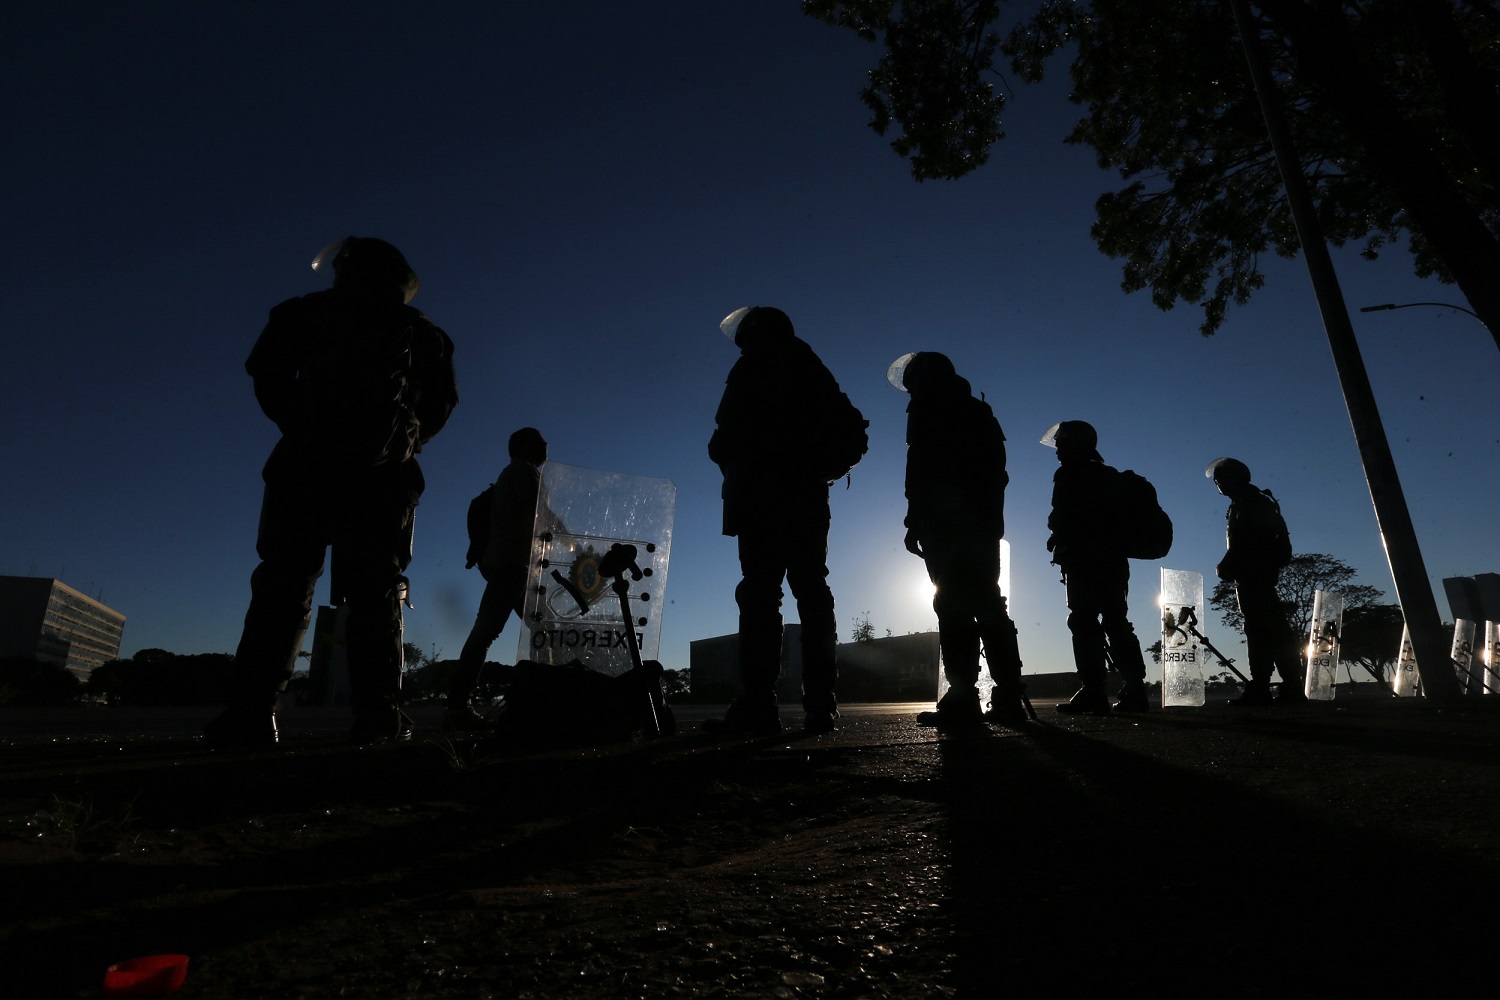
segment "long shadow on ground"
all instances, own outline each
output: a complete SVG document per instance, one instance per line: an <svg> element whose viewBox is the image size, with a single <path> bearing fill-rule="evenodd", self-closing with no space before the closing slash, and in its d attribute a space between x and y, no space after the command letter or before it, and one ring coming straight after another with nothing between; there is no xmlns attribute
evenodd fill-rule
<svg viewBox="0 0 1500 1000"><path fill-rule="evenodd" d="M1424 792L1408 785L1443 779L1409 773L1375 775L1374 788L1333 780L1327 772L1364 752L1437 758L1469 771L1483 760L1491 784L1494 759L1474 756L1479 744L1372 726L1327 726L1286 716L1248 722L1254 741L1166 713L1143 721L1101 720L1084 726L1043 724L1011 738L945 739L942 743L943 786L951 822L951 911L960 941L954 985L970 996L993 996L1018 986L1081 995L1122 989L1149 995L1324 996L1384 995L1476 981L1483 976L1475 915L1499 887L1495 867L1475 865L1474 856L1387 826L1393 797ZM1250 788L1234 768L1236 751L1273 770L1260 789ZM1277 778L1314 791L1302 798L1277 794ZM1122 747L1110 727L1146 730ZM1222 760L1175 763L1171 757L1196 751ZM1321 786L1338 807L1319 801Z"/></svg>
<svg viewBox="0 0 1500 1000"><path fill-rule="evenodd" d="M1159 995L1353 995L1481 981L1479 908L1500 888L1493 857L1497 729L1490 718L1392 718L1380 711L1220 717L1172 714L937 735L897 718L860 723L836 738L711 743L691 737L606 748L498 749L491 758L427 745L363 752L314 747L287 754L207 756L168 746L139 750L112 765L105 750L78 752L60 768L6 759L0 798L12 816L89 798L101 817L131 815L85 848L58 829L12 828L1 938L12 955L11 996L91 996L107 963L137 954L178 950L194 956L189 982L194 998L252 997L997 996L1020 987L1072 995L1127 989Z"/></svg>

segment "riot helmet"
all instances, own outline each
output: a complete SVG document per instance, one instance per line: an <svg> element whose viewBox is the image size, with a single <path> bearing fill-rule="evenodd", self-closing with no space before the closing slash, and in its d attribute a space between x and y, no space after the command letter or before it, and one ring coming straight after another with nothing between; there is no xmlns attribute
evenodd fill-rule
<svg viewBox="0 0 1500 1000"><path fill-rule="evenodd" d="M773 339L788 339L794 336L794 329L788 316L778 308L765 306L741 307L728 315L720 324L721 331L733 342L743 350L748 344Z"/></svg>
<svg viewBox="0 0 1500 1000"><path fill-rule="evenodd" d="M1067 453L1095 452L1097 448L1097 433L1090 423L1079 420L1069 420L1054 424L1045 432L1040 441L1043 445L1056 449L1060 455Z"/></svg>
<svg viewBox="0 0 1500 1000"><path fill-rule="evenodd" d="M1221 457L1210 463L1205 469L1205 476L1221 487L1250 484L1251 480L1251 472L1244 463L1231 457Z"/></svg>
<svg viewBox="0 0 1500 1000"><path fill-rule="evenodd" d="M378 294L394 292L400 295L403 303L409 303L419 290L419 278L396 246L378 238L350 236L325 246L312 261L313 271L325 275L331 269L334 287L355 289Z"/></svg>
<svg viewBox="0 0 1500 1000"><path fill-rule="evenodd" d="M957 377L953 364L947 356L938 352L912 352L902 356L890 365L887 372L887 380L897 389L910 394L929 391Z"/></svg>

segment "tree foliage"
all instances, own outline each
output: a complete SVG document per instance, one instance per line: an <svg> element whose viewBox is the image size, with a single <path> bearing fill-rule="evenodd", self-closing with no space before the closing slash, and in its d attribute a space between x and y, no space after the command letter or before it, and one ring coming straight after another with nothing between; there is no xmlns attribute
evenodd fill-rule
<svg viewBox="0 0 1500 1000"><path fill-rule="evenodd" d="M1068 59L1074 101L1085 109L1065 140L1093 148L1101 167L1117 171L1123 186L1099 196L1092 234L1101 251L1121 261L1124 291L1146 291L1164 311L1181 301L1201 306L1205 336L1220 329L1231 306L1244 304L1263 283L1262 256L1295 256L1300 246L1227 0L1024 0L1022 16L1000 28L1003 0L804 0L804 12L885 45L861 95L877 133L898 129L891 142L918 180L959 177L986 163L991 147L1003 137L1000 56L1020 81L1039 81L1055 57ZM1404 240L1418 275L1456 282L1500 344L1500 43L1500 0L1257 0L1253 14L1258 43L1270 61L1325 237L1335 245L1358 244L1368 259Z"/></svg>
<svg viewBox="0 0 1500 1000"><path fill-rule="evenodd" d="M458 669L458 661L453 659L437 660L420 656L414 660L411 656L411 651L407 650L406 668L402 680L402 692L405 700L412 703L440 701L446 698L453 678ZM481 680L487 672L493 675L499 664L485 664L493 670L481 670Z"/></svg>
<svg viewBox="0 0 1500 1000"><path fill-rule="evenodd" d="M410 642L402 642L403 671L411 671L433 662L435 657L425 653L417 644Z"/></svg>
<svg viewBox="0 0 1500 1000"><path fill-rule="evenodd" d="M41 661L28 657L7 657L0 660L0 705L35 706L72 704L83 692L83 684L66 667Z"/></svg>
<svg viewBox="0 0 1500 1000"><path fill-rule="evenodd" d="M886 53L871 71L869 80L860 97L871 113L871 127L884 136L895 122L901 127L890 143L893 150L910 161L915 179L960 178L988 160L990 146L1005 136L1000 122L1005 97L994 92L987 79L993 72L999 37L983 27L997 13L998 1L902 3L901 16L895 16L896 0L845 3L834 0L804 0L804 12L850 29L871 42L884 34Z"/></svg>
<svg viewBox="0 0 1500 1000"><path fill-rule="evenodd" d="M852 642L870 642L877 638L875 628L869 619L867 611L863 616L857 617L853 620Z"/></svg>
<svg viewBox="0 0 1500 1000"><path fill-rule="evenodd" d="M206 705L223 704L227 695L229 678L233 669L233 655L228 653L176 654L156 648L138 650L131 658L108 661L90 672L85 688L91 696L102 697L112 704L145 705Z"/></svg>
<svg viewBox="0 0 1500 1000"><path fill-rule="evenodd" d="M1372 604L1345 610L1339 656L1344 663L1361 665L1369 675L1383 682L1388 679L1388 672L1398 661L1405 622L1400 606L1392 604Z"/></svg>
<svg viewBox="0 0 1500 1000"><path fill-rule="evenodd" d="M691 695L691 672L687 669L665 669L662 676L662 684L664 697L669 701L680 701L689 699Z"/></svg>

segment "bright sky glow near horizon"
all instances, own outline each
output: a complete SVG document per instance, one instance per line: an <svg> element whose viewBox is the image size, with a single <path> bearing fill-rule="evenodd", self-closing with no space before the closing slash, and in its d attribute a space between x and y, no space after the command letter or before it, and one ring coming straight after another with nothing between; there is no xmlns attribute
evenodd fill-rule
<svg viewBox="0 0 1500 1000"><path fill-rule="evenodd" d="M1233 454L1282 500L1296 550L1332 553L1394 600L1393 586L1304 262L1268 260L1266 288L1209 340L1189 305L1167 313L1119 290L1120 272L1089 240L1094 199L1117 180L1061 138L1076 117L1059 63L1048 86L1017 89L991 163L960 182L920 184L871 129L857 93L878 49L801 15L797 2L679 3L18 4L0 13L0 66L11 142L1 166L10 384L0 403L12 448L12 487L0 525L0 574L55 576L127 615L123 656L148 646L185 653L233 651L247 605L263 462L277 436L258 408L242 364L274 303L323 287L307 264L325 243L349 234L381 236L401 247L423 279L416 304L455 339L461 405L421 458L429 486L418 512L407 639L443 657L457 657L483 585L464 565L464 508L504 465L506 437L523 424L541 428L558 462L673 480L679 490L660 659L685 669L691 640L735 632L736 546L720 534L719 474L705 453L723 380L737 354L717 323L742 304L782 307L871 421L871 454L834 493L830 564L841 638L866 614L880 635L934 629L921 563L902 549L905 397L885 382L886 367L907 350L942 350L992 405L1008 436L1012 607L1027 671L1071 670L1063 591L1043 545L1055 455L1037 440L1058 419L1092 421L1106 462L1150 477L1177 527L1168 567L1202 571L1209 589L1223 545L1224 501L1202 474L1209 460ZM1368 264L1346 249L1335 259L1442 613L1441 578L1500 570L1494 499L1500 495L1500 431L1492 398L1500 357L1482 324L1454 310L1424 308L1360 315L1361 304L1463 300L1455 288L1415 279L1404 251ZM1131 614L1144 646L1156 638L1157 563L1133 563ZM1237 659L1244 649L1210 614L1208 638ZM490 658L513 659L518 629L512 621Z"/></svg>

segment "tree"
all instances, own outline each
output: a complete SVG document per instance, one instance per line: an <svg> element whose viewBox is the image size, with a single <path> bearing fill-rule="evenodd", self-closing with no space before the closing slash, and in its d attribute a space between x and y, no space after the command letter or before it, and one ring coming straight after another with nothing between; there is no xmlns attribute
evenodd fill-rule
<svg viewBox="0 0 1500 1000"><path fill-rule="evenodd" d="M1231 305L1243 305L1264 282L1258 261L1267 251L1292 258L1300 246L1227 2L1214 0L1029 0L1029 13L1001 35L996 25L1004 0L803 0L804 12L873 41L884 35L884 51L861 95L880 135L900 126L890 146L909 160L915 179L958 178L981 166L1002 136L999 55L1020 81L1040 81L1051 59L1065 52L1074 86L1070 98L1087 110L1065 139L1094 149L1101 167L1118 171L1124 187L1100 196L1092 235L1101 251L1121 261L1124 291L1146 290L1163 311L1184 300L1202 307L1204 336L1219 330ZM1326 238L1337 246L1361 242L1367 259L1405 238L1417 275L1456 283L1500 345L1500 131L1500 0L1258 0L1253 18L1285 100L1292 133Z"/></svg>
<svg viewBox="0 0 1500 1000"><path fill-rule="evenodd" d="M1340 647L1340 659L1347 664L1358 664L1379 682L1386 683L1389 679L1387 673L1395 664L1399 656L1405 620L1400 606L1392 604L1371 604L1345 609Z"/></svg>
<svg viewBox="0 0 1500 1000"><path fill-rule="evenodd" d="M684 700L691 695L691 675L688 669L665 669L662 676L662 684L664 697L669 701L678 700Z"/></svg>
<svg viewBox="0 0 1500 1000"><path fill-rule="evenodd" d="M853 620L854 626L852 637L853 642L870 642L876 639L875 628L870 621L867 612L861 617L857 617Z"/></svg>
<svg viewBox="0 0 1500 1000"><path fill-rule="evenodd" d="M1205 687L1208 692L1221 691L1238 691L1242 685L1239 680L1230 670L1222 670L1217 673L1208 676L1205 681Z"/></svg>
<svg viewBox="0 0 1500 1000"><path fill-rule="evenodd" d="M91 670L85 682L86 693L92 698L103 699L107 702L113 703L119 701L119 693L126 682L124 674L130 669L131 660L115 658L105 662Z"/></svg>
<svg viewBox="0 0 1500 1000"><path fill-rule="evenodd" d="M433 658L424 653L417 644L409 642L403 642L402 646L403 658L403 671L411 671L431 663Z"/></svg>
<svg viewBox="0 0 1500 1000"><path fill-rule="evenodd" d="M1352 611L1357 615L1375 604L1384 593L1373 586L1350 583L1358 573L1354 568L1333 556L1321 553L1308 553L1293 556L1290 564L1282 570L1276 590L1286 610L1289 623L1300 636L1308 636L1312 617L1315 592L1321 590L1339 593L1343 597L1346 620ZM1225 624L1243 633L1244 623L1233 584L1220 580L1215 586L1209 601L1210 606L1221 613ZM1398 633L1391 653L1399 652L1400 637Z"/></svg>
<svg viewBox="0 0 1500 1000"><path fill-rule="evenodd" d="M407 668L402 681L403 696L410 702L438 701L446 698L454 676L458 669L458 660L438 660L423 656L419 654L415 663L411 658L407 658ZM481 680L487 674L492 676L499 665L487 664L481 672ZM413 644L408 643L408 655L418 648Z"/></svg>
<svg viewBox="0 0 1500 1000"><path fill-rule="evenodd" d="M63 705L75 703L83 690L83 684L66 667L27 657L8 657L0 660L0 704L33 706L46 705Z"/></svg>
<svg viewBox="0 0 1500 1000"><path fill-rule="evenodd" d="M206 705L223 703L227 695L229 679L233 670L233 654L217 653L179 655L155 647L137 651L132 658L111 660L92 670L86 685L90 695L103 697L113 704L150 705Z"/></svg>

